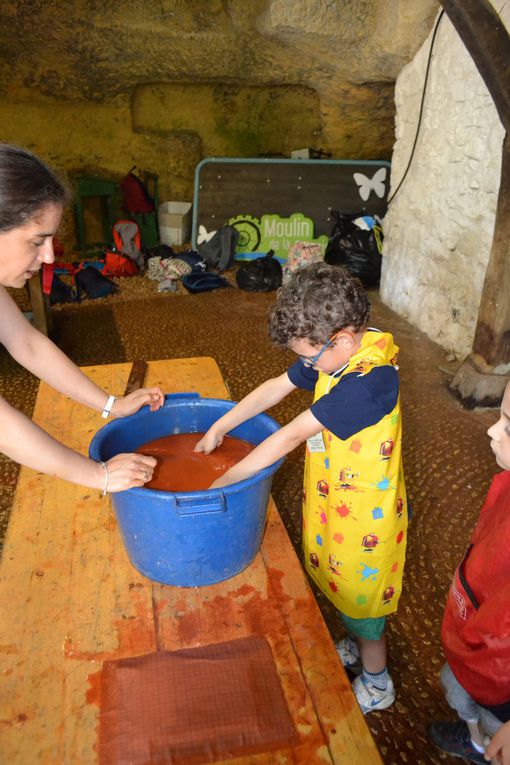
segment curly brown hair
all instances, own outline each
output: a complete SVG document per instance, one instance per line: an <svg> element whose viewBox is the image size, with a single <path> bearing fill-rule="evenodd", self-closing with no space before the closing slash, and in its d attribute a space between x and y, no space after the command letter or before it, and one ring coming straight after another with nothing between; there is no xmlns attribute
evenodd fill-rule
<svg viewBox="0 0 510 765"><path fill-rule="evenodd" d="M324 344L335 333L347 327L353 327L355 331L363 330L367 325L370 314L370 303L364 288L359 280L348 273L344 268L320 262L295 271L288 282L278 292L275 304L270 314L269 325L270 338L278 345L288 348L292 341L299 339L307 340L312 345Z"/></svg>

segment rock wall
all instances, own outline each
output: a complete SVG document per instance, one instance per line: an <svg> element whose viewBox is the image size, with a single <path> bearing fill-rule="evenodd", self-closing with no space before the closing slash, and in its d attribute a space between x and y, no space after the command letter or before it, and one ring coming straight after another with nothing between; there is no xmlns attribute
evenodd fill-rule
<svg viewBox="0 0 510 765"><path fill-rule="evenodd" d="M471 349L485 273L491 247L501 167L501 149L504 132L490 95L467 50L445 13L441 19L434 47L418 142L407 177L391 204L384 221L384 251L381 295L385 302L447 349L461 356L467 355ZM406 66L398 77L396 87L396 142L392 159L391 193L396 189L407 167L415 135L432 32L411 63ZM502 17L506 27L510 29L510 5L493 2L496 11L503 5Z"/></svg>
<svg viewBox="0 0 510 765"><path fill-rule="evenodd" d="M133 166L160 175L160 199L192 199L195 166L205 156L222 153L229 156L288 155L291 148L322 148L336 158L389 159L394 139L393 83L402 66L408 62L429 31L438 0L349 0L339 3L320 0L247 0L240 2L217 0L126 0L121 3L101 3L96 0L76 0L64 6L57 0L14 0L0 5L0 118L3 140L26 146L71 176L86 174L119 179ZM75 242L71 215L66 218L63 238L68 249Z"/></svg>

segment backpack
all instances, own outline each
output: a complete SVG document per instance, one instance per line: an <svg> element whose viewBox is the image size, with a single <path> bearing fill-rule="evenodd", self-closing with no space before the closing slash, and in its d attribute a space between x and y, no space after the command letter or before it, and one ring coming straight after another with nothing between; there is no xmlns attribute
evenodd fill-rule
<svg viewBox="0 0 510 765"><path fill-rule="evenodd" d="M236 275L236 280L239 287L245 291L263 292L277 289L282 284L282 268L279 262L273 256L275 251L271 250L265 256L248 262L240 266Z"/></svg>
<svg viewBox="0 0 510 765"><path fill-rule="evenodd" d="M144 265L144 258L141 249L141 238L139 226L135 221L129 220L118 220L113 226L112 231L115 249L120 253L134 261L138 269L142 269Z"/></svg>
<svg viewBox="0 0 510 765"><path fill-rule="evenodd" d="M232 266L234 261L235 251L239 236L239 232L232 226L224 226L215 232L211 239L197 246L199 253L206 262L208 267L216 269L221 273Z"/></svg>
<svg viewBox="0 0 510 765"><path fill-rule="evenodd" d="M125 255L111 250L106 250L104 254L105 264L104 273L109 276L131 276L140 273L135 262Z"/></svg>
<svg viewBox="0 0 510 765"><path fill-rule="evenodd" d="M288 281L292 272L316 262L324 260L324 255L321 246L315 243L298 241L293 244L289 249L286 262L283 267L283 284Z"/></svg>
<svg viewBox="0 0 510 765"><path fill-rule="evenodd" d="M62 280L57 274L53 272L52 277L50 291L49 295L50 305L53 305L59 303L76 302L78 298L76 291Z"/></svg>
<svg viewBox="0 0 510 765"><path fill-rule="evenodd" d="M154 212L155 208L154 200L149 193L145 185L133 172L136 168L134 165L129 172L122 180L120 184L123 195L124 208L130 213L137 214L149 213Z"/></svg>
<svg viewBox="0 0 510 765"><path fill-rule="evenodd" d="M92 299L104 297L116 291L117 287L111 280L106 277L96 268L92 266L87 266L78 270L75 275L75 280L79 296L81 292L85 292L86 296Z"/></svg>

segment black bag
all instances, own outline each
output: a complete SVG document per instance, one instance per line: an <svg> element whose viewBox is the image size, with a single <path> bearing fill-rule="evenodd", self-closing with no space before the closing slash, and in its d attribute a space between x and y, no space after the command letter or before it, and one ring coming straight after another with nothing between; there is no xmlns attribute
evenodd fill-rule
<svg viewBox="0 0 510 765"><path fill-rule="evenodd" d="M52 278L50 296L50 306L58 303L75 302L77 301L77 295L75 290L64 282L57 274L53 273Z"/></svg>
<svg viewBox="0 0 510 765"><path fill-rule="evenodd" d="M209 291L220 288L224 288L232 286L227 280L217 274L196 270L182 277L181 282L190 293L197 293Z"/></svg>
<svg viewBox="0 0 510 765"><path fill-rule="evenodd" d="M236 280L239 287L244 290L249 291L262 292L274 290L280 287L282 282L282 268L279 262L273 257L274 251L270 250L266 256L255 259L240 266L236 275Z"/></svg>
<svg viewBox="0 0 510 765"><path fill-rule="evenodd" d="M239 238L239 233L233 226L222 226L213 236L208 242L205 242L198 246L199 254L203 257L207 264L207 266L222 272L233 265L236 246Z"/></svg>
<svg viewBox="0 0 510 765"><path fill-rule="evenodd" d="M88 266L78 271L75 275L75 281L78 289L78 293L85 292L86 296L92 299L104 297L115 292L117 288L113 281L104 276L98 269L92 266Z"/></svg>
<svg viewBox="0 0 510 765"><path fill-rule="evenodd" d="M324 256L325 262L331 265L342 265L351 275L358 277L366 287L376 286L379 282L381 269L382 255L382 231L379 225L369 230L360 229L354 222L358 218L362 217L363 213L347 214L332 210L331 215L335 222Z"/></svg>
<svg viewBox="0 0 510 765"><path fill-rule="evenodd" d="M176 254L170 245L161 244L149 249L149 257L158 257L162 259L165 259L176 256Z"/></svg>

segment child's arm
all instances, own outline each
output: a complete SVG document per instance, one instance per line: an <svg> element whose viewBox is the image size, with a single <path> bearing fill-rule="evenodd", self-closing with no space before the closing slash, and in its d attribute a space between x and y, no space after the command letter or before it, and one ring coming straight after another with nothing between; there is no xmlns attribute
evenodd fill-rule
<svg viewBox="0 0 510 765"><path fill-rule="evenodd" d="M278 403L296 388L286 372L278 377L267 380L251 392L234 407L212 425L204 436L195 446L195 451L202 452L208 454L221 444L226 433L252 417L270 408Z"/></svg>
<svg viewBox="0 0 510 765"><path fill-rule="evenodd" d="M487 747L485 753L485 758L489 761L492 757L504 765L510 765L510 721L502 725L496 733Z"/></svg>
<svg viewBox="0 0 510 765"><path fill-rule="evenodd" d="M321 424L308 409L282 428L271 435L260 444L248 455L230 469L213 483L211 488L219 488L245 479L250 477L262 469L272 464L292 450L308 438L320 432L324 428Z"/></svg>

